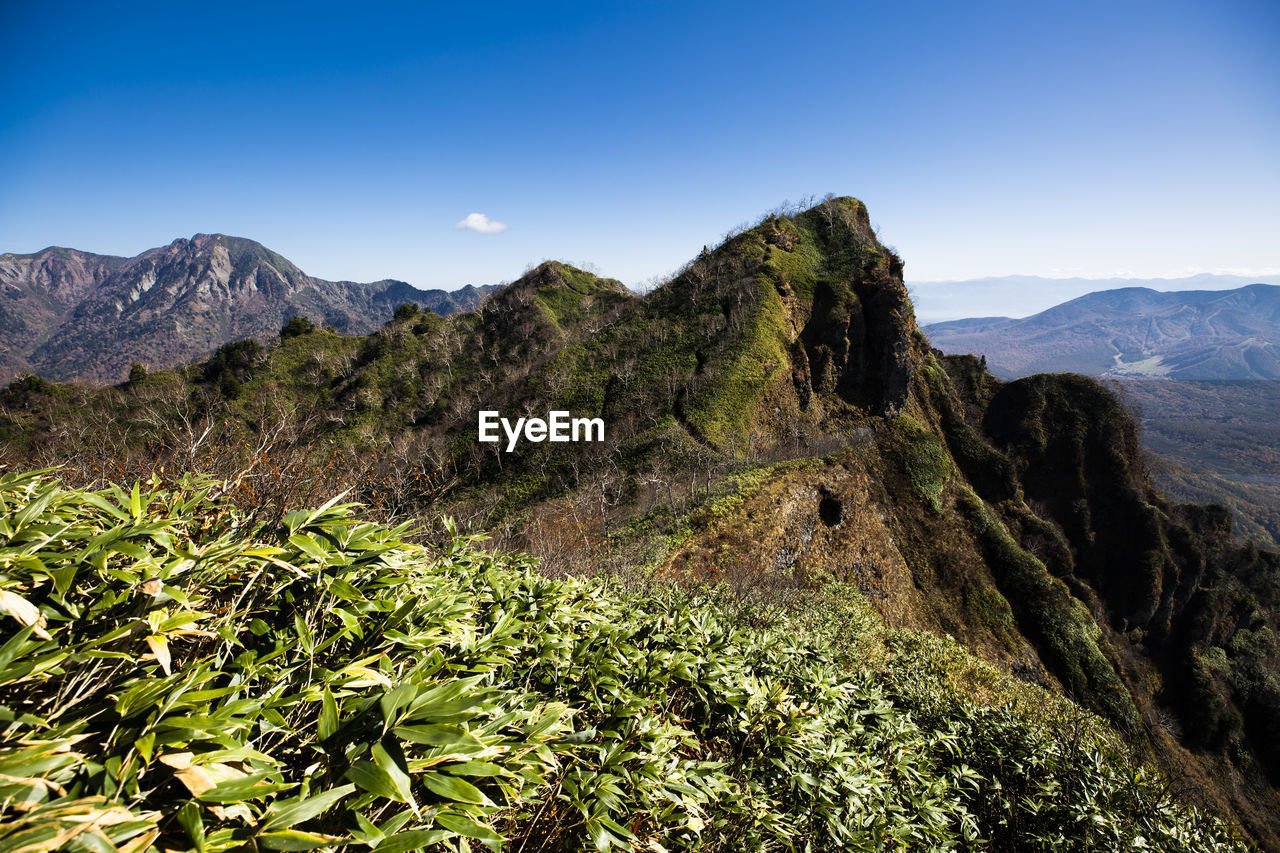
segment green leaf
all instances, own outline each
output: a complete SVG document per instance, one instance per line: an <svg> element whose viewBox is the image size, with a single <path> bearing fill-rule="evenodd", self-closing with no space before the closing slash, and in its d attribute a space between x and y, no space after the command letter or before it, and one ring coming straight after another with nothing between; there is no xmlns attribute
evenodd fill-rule
<svg viewBox="0 0 1280 853"><path fill-rule="evenodd" d="M435 816L436 822L454 832L469 838L485 841L502 842L506 840L491 828L479 823L469 816L455 812L444 811Z"/></svg>
<svg viewBox="0 0 1280 853"><path fill-rule="evenodd" d="M623 839L628 841L636 839L632 832L609 818L604 816L597 816L596 819L611 832Z"/></svg>
<svg viewBox="0 0 1280 853"><path fill-rule="evenodd" d="M328 565L330 554L320 543L309 534L300 532L289 536L289 542L313 558L322 566Z"/></svg>
<svg viewBox="0 0 1280 853"><path fill-rule="evenodd" d="M327 846L333 846L335 841L341 841L339 837L311 833L294 830L277 831L260 833L257 838L263 848L272 850L289 851L298 851L309 850Z"/></svg>
<svg viewBox="0 0 1280 853"><path fill-rule="evenodd" d="M374 853L407 853L408 851L420 849L444 840L452 834L439 830L412 830L410 831L397 833L381 842L374 849Z"/></svg>
<svg viewBox="0 0 1280 853"><path fill-rule="evenodd" d="M393 757L380 742L372 747L371 753L377 766L384 770L400 795L399 800L409 804L417 810L411 791L411 781L406 769L398 757Z"/></svg>
<svg viewBox="0 0 1280 853"><path fill-rule="evenodd" d="M177 821L186 831L198 853L205 853L206 845L206 838L200 808L194 802L188 802L177 812Z"/></svg>
<svg viewBox="0 0 1280 853"><path fill-rule="evenodd" d="M265 782L269 771L261 771L244 777L221 782L211 789L199 795L198 799L204 802L223 804L237 803L247 800L259 799L267 795L294 787L292 784Z"/></svg>
<svg viewBox="0 0 1280 853"><path fill-rule="evenodd" d="M425 772L419 776L424 785L435 794L444 798L457 802L484 805L492 803L480 790L470 783L460 778L439 773Z"/></svg>
<svg viewBox="0 0 1280 853"><path fill-rule="evenodd" d="M117 519L123 521L127 521L131 520L128 514L99 494L91 492L85 492L80 495L82 501L98 509L107 513Z"/></svg>
<svg viewBox="0 0 1280 853"><path fill-rule="evenodd" d="M291 827L316 817L354 791L357 786L348 784L305 799L300 797L274 802L267 808L263 827L268 830Z"/></svg>
<svg viewBox="0 0 1280 853"><path fill-rule="evenodd" d="M384 694L380 699L380 706L384 722L384 730L394 725L398 710L410 704L416 696L419 690L419 685L410 683L400 685Z"/></svg>
<svg viewBox="0 0 1280 853"><path fill-rule="evenodd" d="M339 720L337 704L328 685L323 685L322 704L318 727L318 735L321 741L327 740L335 734L339 725Z"/></svg>
<svg viewBox="0 0 1280 853"><path fill-rule="evenodd" d="M395 781L386 770L371 761L364 760L353 763L347 770L345 774L346 778L353 782L363 790L376 795L399 802L407 802L401 794Z"/></svg>
<svg viewBox="0 0 1280 853"><path fill-rule="evenodd" d="M393 734L402 740L414 743L437 746L450 746L465 743L469 745L484 746L483 742L460 726L443 724L428 724L426 725L410 725L398 726L393 729Z"/></svg>
<svg viewBox="0 0 1280 853"><path fill-rule="evenodd" d="M612 835L598 819L586 820L585 827L599 853L604 853L615 846L624 846L624 842Z"/></svg>
<svg viewBox="0 0 1280 853"><path fill-rule="evenodd" d="M444 766L443 769L446 773L457 776L467 776L490 777L506 775L511 775L510 771L496 764L480 761L466 761Z"/></svg>
<svg viewBox="0 0 1280 853"><path fill-rule="evenodd" d="M0 647L0 672L10 665L34 631L34 626L23 626L13 636Z"/></svg>
<svg viewBox="0 0 1280 853"><path fill-rule="evenodd" d="M294 613L294 620L295 631L299 639L299 643L303 650L309 657L314 655L314 639L311 631L301 613Z"/></svg>

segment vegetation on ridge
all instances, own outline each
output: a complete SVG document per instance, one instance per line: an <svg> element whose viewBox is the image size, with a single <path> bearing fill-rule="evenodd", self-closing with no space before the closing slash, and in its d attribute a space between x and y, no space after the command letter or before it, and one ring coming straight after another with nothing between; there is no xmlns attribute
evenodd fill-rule
<svg viewBox="0 0 1280 853"><path fill-rule="evenodd" d="M0 475L0 596L8 638L0 651L0 843L5 849L110 851L267 849L509 849L788 850L1245 850L1220 824L1170 801L1156 773L1135 763L1105 726L1062 700L1007 678L938 637L885 630L858 594L834 585L795 606L762 610L717 589L690 589L657 581L641 589L545 579L518 557L497 558L457 538L441 551L403 543L403 531L363 522L348 505L291 512L277 526L255 523L218 496L222 484L194 481L94 492L67 490L38 474Z"/></svg>

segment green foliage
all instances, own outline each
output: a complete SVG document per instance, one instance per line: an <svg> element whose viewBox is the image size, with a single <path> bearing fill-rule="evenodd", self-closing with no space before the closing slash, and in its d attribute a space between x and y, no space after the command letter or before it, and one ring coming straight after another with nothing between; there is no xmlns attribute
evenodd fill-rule
<svg viewBox="0 0 1280 853"><path fill-rule="evenodd" d="M292 512L278 526L258 527L215 495L220 487L207 481L91 492L64 490L38 474L0 476L0 592L8 638L0 654L0 844L32 853L68 846L84 850L375 849L512 849L809 850L1241 850L1219 824L1169 802L1153 772L1134 765L1098 723L1077 714L1061 726L1047 710L1068 704L1002 680L951 644L909 634L885 634L865 600L835 584L809 604L770 619L725 609L723 590L690 590L659 584L638 591L542 578L522 558L497 558L458 538L441 551L404 543L403 531L362 522L347 505Z"/></svg>
<svg viewBox="0 0 1280 853"><path fill-rule="evenodd" d="M951 461L946 449L933 434L908 415L901 415L894 419L893 423L900 437L899 454L901 462L914 492L935 513L942 513L941 499L942 492L951 475Z"/></svg>
<svg viewBox="0 0 1280 853"><path fill-rule="evenodd" d="M310 334L316 331L316 326L309 318L299 315L293 315L282 328L280 332L281 341L304 335Z"/></svg>
<svg viewBox="0 0 1280 853"><path fill-rule="evenodd" d="M262 347L256 339L246 339L221 346L208 361L200 367L201 380L217 387L224 396L233 399L239 396L243 383L249 379L253 370L259 363L263 356Z"/></svg>
<svg viewBox="0 0 1280 853"><path fill-rule="evenodd" d="M36 398L50 396L53 392L54 386L49 382L41 377L34 374L26 374L15 380L0 391L6 404L16 406L24 406Z"/></svg>
<svg viewBox="0 0 1280 853"><path fill-rule="evenodd" d="M1002 851L1184 850L1245 849L1211 819L1151 795L1163 785L1156 770L1135 761L1112 731L1068 701L1049 697L973 658L956 642L925 634L900 632L891 638L890 681L892 698L910 710L920 727L948 732L949 759L944 759L944 770L967 784L974 825L993 828L983 850ZM996 701L974 702L971 696L995 694Z"/></svg>
<svg viewBox="0 0 1280 853"><path fill-rule="evenodd" d="M422 312L421 308L415 303L402 303L396 307L393 316L393 322L404 322L416 319Z"/></svg>

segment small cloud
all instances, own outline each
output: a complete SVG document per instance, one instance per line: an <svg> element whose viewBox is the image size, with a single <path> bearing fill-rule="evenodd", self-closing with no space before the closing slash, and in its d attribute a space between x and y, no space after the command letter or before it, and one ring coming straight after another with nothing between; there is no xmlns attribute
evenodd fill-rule
<svg viewBox="0 0 1280 853"><path fill-rule="evenodd" d="M483 234L497 234L508 230L509 225L502 222L491 220L483 213L472 213L454 225L454 230L473 230Z"/></svg>

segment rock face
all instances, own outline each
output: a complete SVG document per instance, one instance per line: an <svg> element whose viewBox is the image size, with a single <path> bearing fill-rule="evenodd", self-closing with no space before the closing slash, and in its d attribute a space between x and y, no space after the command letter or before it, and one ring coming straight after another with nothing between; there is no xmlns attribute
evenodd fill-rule
<svg viewBox="0 0 1280 853"><path fill-rule="evenodd" d="M53 247L31 255L0 254L0 384L27 370L51 379L114 382L123 379L133 361L159 368L190 360L235 339L273 336L290 316L300 315L349 333L367 333L389 318L396 305L409 301L442 314L473 309L492 288L468 288L454 293L418 290L403 282L387 280L369 284L327 281L306 275L291 262L254 241L222 235L199 234L127 259Z"/></svg>

